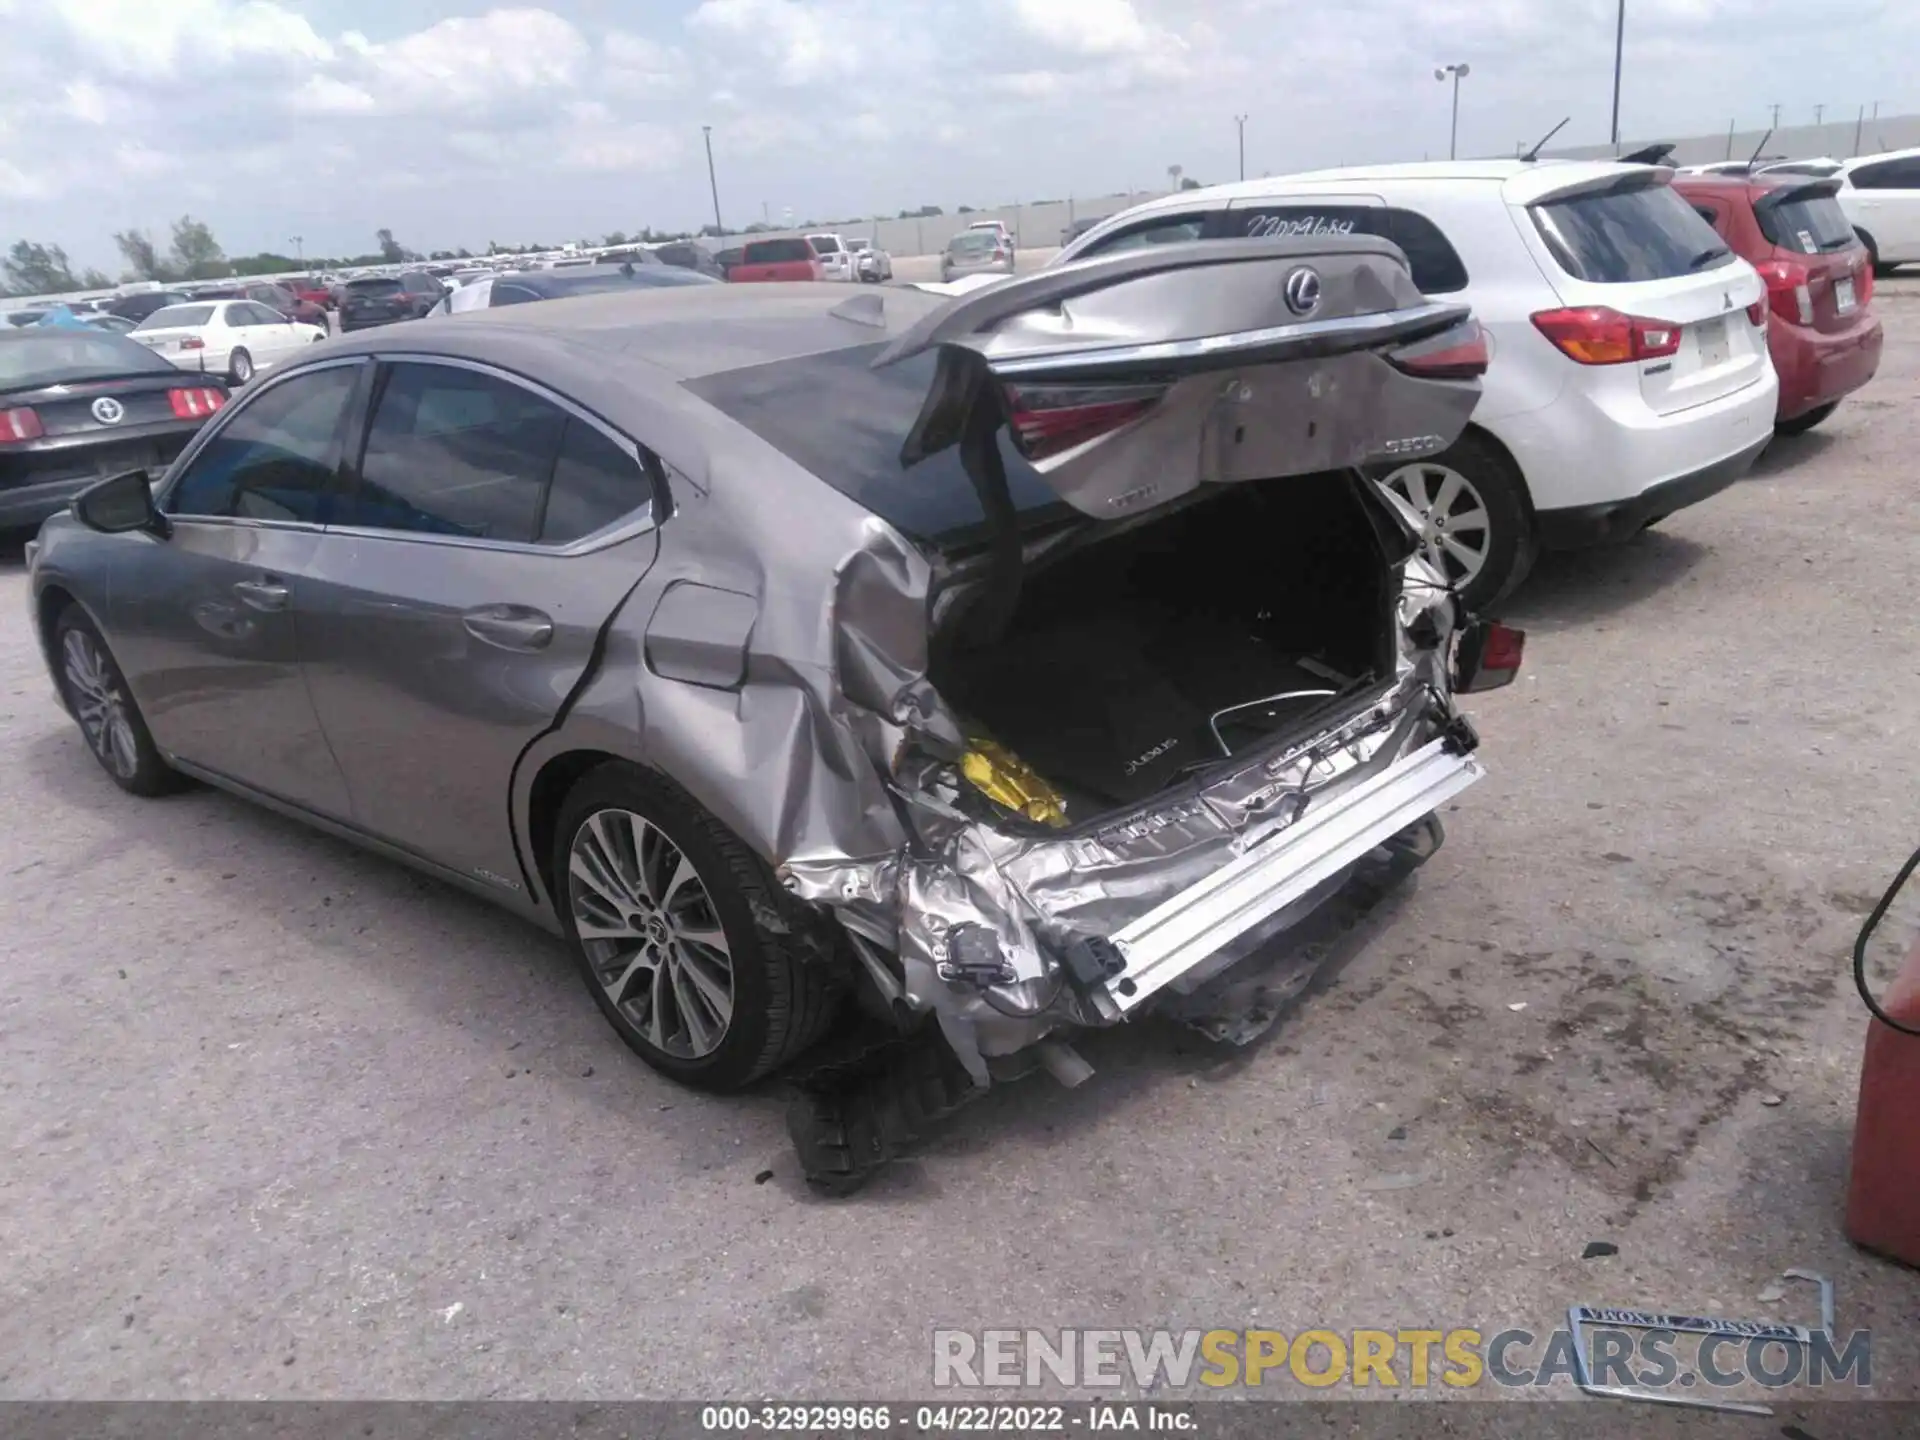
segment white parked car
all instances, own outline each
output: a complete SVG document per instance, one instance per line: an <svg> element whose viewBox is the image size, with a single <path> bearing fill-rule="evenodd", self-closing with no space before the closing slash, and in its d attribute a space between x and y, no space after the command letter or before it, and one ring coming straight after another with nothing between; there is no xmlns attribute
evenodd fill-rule
<svg viewBox="0 0 1920 1440"><path fill-rule="evenodd" d="M1407 503L1429 557L1474 609L1497 602L1523 579L1540 548L1571 548L1627 538L1671 513L1711 496L1745 473L1772 435L1778 385L1766 344L1767 295L1761 279L1670 186L1671 169L1607 162L1499 160L1354 168L1238 183L1163 197L1111 217L1062 250L1051 266L1129 246L1239 236L1365 234L1391 238L1407 253L1415 283L1428 295L1465 300L1490 336L1493 352L1481 402L1463 436L1443 454L1383 471L1379 477Z"/></svg>
<svg viewBox="0 0 1920 1440"><path fill-rule="evenodd" d="M852 256L856 279L866 283L878 283L894 278L890 255L869 238L848 238L844 243Z"/></svg>
<svg viewBox="0 0 1920 1440"><path fill-rule="evenodd" d="M821 262L823 280L852 282L857 278L852 254L839 234L808 234L805 239Z"/></svg>
<svg viewBox="0 0 1920 1440"><path fill-rule="evenodd" d="M1841 182L1837 197L1842 210L1866 247L1878 273L1884 274L1899 264L1920 263L1920 147L1838 161L1835 172Z"/></svg>
<svg viewBox="0 0 1920 1440"><path fill-rule="evenodd" d="M181 304L158 309L129 333L129 338L146 345L183 370L224 375L234 386L245 384L253 376L327 338L327 331L289 319L257 301L233 300Z"/></svg>

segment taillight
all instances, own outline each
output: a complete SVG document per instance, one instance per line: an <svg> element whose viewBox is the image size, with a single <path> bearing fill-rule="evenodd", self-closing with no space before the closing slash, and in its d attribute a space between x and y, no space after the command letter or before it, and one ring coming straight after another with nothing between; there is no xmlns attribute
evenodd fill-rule
<svg viewBox="0 0 1920 1440"><path fill-rule="evenodd" d="M1863 306L1871 300L1874 286L1874 272L1871 263L1862 263L1856 274L1856 293L1859 304Z"/></svg>
<svg viewBox="0 0 1920 1440"><path fill-rule="evenodd" d="M1462 693L1484 692L1510 684L1517 676L1523 660L1525 632L1496 622L1473 621L1459 632L1454 655L1453 675L1455 691Z"/></svg>
<svg viewBox="0 0 1920 1440"><path fill-rule="evenodd" d="M1536 328L1567 356L1584 365L1609 365L1673 356L1679 349L1680 327L1672 322L1625 315L1608 307L1587 307L1538 312L1531 317Z"/></svg>
<svg viewBox="0 0 1920 1440"><path fill-rule="evenodd" d="M1811 293L1811 271L1795 260L1778 260L1760 263L1756 268L1767 287L1771 307L1782 319L1805 326L1814 323L1814 311Z"/></svg>
<svg viewBox="0 0 1920 1440"><path fill-rule="evenodd" d="M1017 447L1028 460L1039 460L1072 449L1129 424L1153 408L1166 392L1163 385L1134 385L1043 386L1006 386L1013 437Z"/></svg>
<svg viewBox="0 0 1920 1440"><path fill-rule="evenodd" d="M175 418L186 419L204 418L214 413L223 406L227 398L223 391L209 387L197 387L169 390L169 400Z"/></svg>
<svg viewBox="0 0 1920 1440"><path fill-rule="evenodd" d="M1437 336L1390 352L1386 357L1393 366L1407 374L1430 379L1471 379L1486 374L1490 361L1490 352L1485 333L1476 321L1468 319Z"/></svg>
<svg viewBox="0 0 1920 1440"><path fill-rule="evenodd" d="M29 406L0 410L0 443L23 442L41 437L44 433L43 426L35 410Z"/></svg>
<svg viewBox="0 0 1920 1440"><path fill-rule="evenodd" d="M205 342L203 338L195 336L190 336L179 341L179 348L183 350L195 350L205 348Z"/></svg>

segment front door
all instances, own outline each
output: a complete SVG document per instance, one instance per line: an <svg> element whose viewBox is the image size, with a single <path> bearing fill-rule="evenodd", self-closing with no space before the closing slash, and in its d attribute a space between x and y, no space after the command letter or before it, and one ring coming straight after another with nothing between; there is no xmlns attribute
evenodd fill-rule
<svg viewBox="0 0 1920 1440"><path fill-rule="evenodd" d="M326 745L300 669L296 615L322 535L321 522L361 362L346 361L263 387L237 406L173 473L157 498L172 527L169 536L141 536L115 564L108 621L118 661L160 748L171 756L279 798L342 820L350 814L345 782Z"/></svg>
<svg viewBox="0 0 1920 1440"><path fill-rule="evenodd" d="M513 770L526 746L548 729L585 675L601 630L654 560L654 510L663 481L656 462L637 446L557 398L497 372L454 362L406 362L382 367L364 446L311 572L312 586L301 614L303 656L316 709L350 788L355 823L371 834L468 876L517 892L524 884L508 819Z"/></svg>

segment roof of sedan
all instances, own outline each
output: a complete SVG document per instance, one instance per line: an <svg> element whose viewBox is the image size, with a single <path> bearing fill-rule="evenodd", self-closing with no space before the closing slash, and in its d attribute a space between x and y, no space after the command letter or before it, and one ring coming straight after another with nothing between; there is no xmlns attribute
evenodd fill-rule
<svg viewBox="0 0 1920 1440"><path fill-rule="evenodd" d="M682 380L804 355L885 342L949 299L906 288L866 289L816 283L690 286L607 293L480 310L361 332L330 343L326 353L433 353L502 363L572 353L582 362L603 368L611 355L625 356Z"/></svg>

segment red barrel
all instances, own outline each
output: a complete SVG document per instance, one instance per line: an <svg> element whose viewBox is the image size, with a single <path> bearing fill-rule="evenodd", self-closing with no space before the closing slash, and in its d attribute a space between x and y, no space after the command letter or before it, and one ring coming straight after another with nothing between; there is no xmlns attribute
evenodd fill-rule
<svg viewBox="0 0 1920 1440"><path fill-rule="evenodd" d="M1864 1056L1851 1164L1845 1231L1856 1244L1907 1264L1920 1266L1920 1036L1906 1035L1877 1020L1870 1020ZM1891 1019L1920 1030L1920 946L1917 942L1880 1004Z"/></svg>

